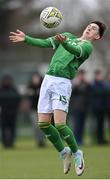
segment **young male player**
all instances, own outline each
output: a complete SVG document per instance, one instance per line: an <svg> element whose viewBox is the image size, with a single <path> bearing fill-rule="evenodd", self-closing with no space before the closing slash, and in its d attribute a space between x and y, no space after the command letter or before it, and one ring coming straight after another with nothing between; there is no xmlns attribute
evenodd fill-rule
<svg viewBox="0 0 110 180"><path fill-rule="evenodd" d="M66 124L67 113L68 111L68 106L71 94L71 81L75 76L77 72L79 67L90 55L93 49L92 41L98 40L102 37L106 27L102 22L98 21L94 21L89 24L85 29L81 37L79 38L70 33L66 32L61 34L57 34L56 36L45 39L38 39L30 37L26 35L21 31L17 29L17 32L10 32L10 40L15 43L20 42L24 42L30 45L47 48L48 47L52 47L56 50L53 56L47 72L45 76L41 87L39 100L38 105L38 116L39 120L38 124L48 138L59 152L63 160L64 164L64 173L67 174L70 169L71 163L71 154L74 158L75 168L77 175L81 175L84 170L84 163L83 152L78 149L77 143L71 130ZM64 139L69 147L64 147L61 137L61 135ZM53 113L54 117L55 127L51 124L51 119Z"/></svg>

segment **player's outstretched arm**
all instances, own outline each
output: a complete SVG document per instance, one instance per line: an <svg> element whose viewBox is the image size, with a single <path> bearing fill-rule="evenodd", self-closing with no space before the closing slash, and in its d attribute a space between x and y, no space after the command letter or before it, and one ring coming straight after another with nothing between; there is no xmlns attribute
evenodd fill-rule
<svg viewBox="0 0 110 180"><path fill-rule="evenodd" d="M25 33L17 29L16 32L10 32L10 36L9 37L10 41L15 43L19 42L23 42L25 39Z"/></svg>
<svg viewBox="0 0 110 180"><path fill-rule="evenodd" d="M11 41L15 43L20 42L24 42L30 45L41 47L45 48L48 47L53 47L52 43L51 42L50 38L45 39L33 38L27 35L23 32L19 30L15 31L17 32L10 32L10 36L9 37Z"/></svg>

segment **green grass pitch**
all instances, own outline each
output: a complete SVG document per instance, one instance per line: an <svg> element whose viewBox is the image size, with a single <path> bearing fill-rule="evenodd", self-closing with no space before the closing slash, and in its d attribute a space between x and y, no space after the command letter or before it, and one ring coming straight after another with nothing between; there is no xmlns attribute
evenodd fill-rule
<svg viewBox="0 0 110 180"><path fill-rule="evenodd" d="M80 177L77 177L74 170L74 166L72 163L72 167L70 172L66 175L63 174L63 169L62 160L60 160L59 156L56 150L49 144L48 144L46 148L37 148L33 139L18 139L15 148L10 150L4 149L1 145L0 148L0 177L1 179L5 178L6 179L10 178L10 179L14 178L15 179L19 178L32 179L77 179L75 178L82 179L90 179L88 178L97 179L110 179L110 146L93 146L83 147L82 149L84 150L85 156L85 160L86 166L84 174Z"/></svg>

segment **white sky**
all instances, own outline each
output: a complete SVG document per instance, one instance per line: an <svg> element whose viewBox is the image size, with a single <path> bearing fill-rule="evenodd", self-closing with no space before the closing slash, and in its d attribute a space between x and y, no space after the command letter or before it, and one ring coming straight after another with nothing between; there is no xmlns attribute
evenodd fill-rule
<svg viewBox="0 0 110 180"><path fill-rule="evenodd" d="M98 4L97 5L97 0L82 0L83 2L87 4L90 8L96 8Z"/></svg>

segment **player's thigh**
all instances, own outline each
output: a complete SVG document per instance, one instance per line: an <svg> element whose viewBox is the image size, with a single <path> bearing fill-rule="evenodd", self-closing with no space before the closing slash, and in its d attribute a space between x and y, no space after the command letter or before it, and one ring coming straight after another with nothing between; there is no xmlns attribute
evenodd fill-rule
<svg viewBox="0 0 110 180"><path fill-rule="evenodd" d="M54 120L55 124L57 123L61 124L59 123L66 123L67 113L65 111L57 109L55 109L54 112Z"/></svg>
<svg viewBox="0 0 110 180"><path fill-rule="evenodd" d="M52 116L52 114L50 113L38 113L38 122L51 122Z"/></svg>

